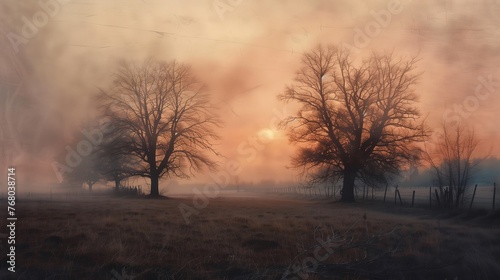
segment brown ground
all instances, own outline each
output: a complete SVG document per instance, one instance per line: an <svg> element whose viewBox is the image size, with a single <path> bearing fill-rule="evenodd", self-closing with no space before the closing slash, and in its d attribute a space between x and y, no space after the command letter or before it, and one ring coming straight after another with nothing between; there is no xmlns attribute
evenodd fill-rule
<svg viewBox="0 0 500 280"><path fill-rule="evenodd" d="M500 214L485 211L436 213L429 210L403 208L378 204L359 204L348 205L322 200L308 201L279 196L264 198L219 197L209 201L209 205L198 214L191 216L188 226L177 208L181 202L193 206L190 198L175 198L158 200L139 198L110 198L96 197L84 200L58 201L19 201L16 207L18 219L16 230L16 274L6 273L6 239L1 240L1 266L0 278L13 279L258 279L332 279L500 279ZM318 245L318 239L334 245L329 248L330 252ZM7 211L1 211L0 220L5 221ZM323 259L316 261L315 250ZM1 209L6 209L6 202L2 200ZM0 233L6 234L5 227Z"/></svg>

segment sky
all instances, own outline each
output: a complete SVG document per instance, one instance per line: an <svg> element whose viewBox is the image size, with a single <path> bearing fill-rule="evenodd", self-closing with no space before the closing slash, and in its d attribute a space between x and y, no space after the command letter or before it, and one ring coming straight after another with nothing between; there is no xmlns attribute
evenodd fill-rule
<svg viewBox="0 0 500 280"><path fill-rule="evenodd" d="M1 144L0 159L3 167L15 164L26 181L26 185L50 184L58 180L51 166L55 156L68 142L81 125L96 114L92 101L99 89L109 87L114 72L122 60L142 61L148 58L179 61L190 64L199 79L206 83L225 126L219 131L222 140L217 148L225 157L220 160L224 170L236 162L240 167L238 177L241 182L265 180L288 181L298 180L297 171L289 168L289 160L295 149L289 145L285 132L277 129L276 123L285 116L292 114L296 108L279 102L276 97L291 83L299 67L302 54L321 44L332 44L349 48L356 58L361 59L373 52L390 52L403 57L418 56L417 72L422 73L415 90L420 97L419 107L430 127L437 128L444 120L459 119L473 126L481 142L480 153L500 157L500 149L495 145L499 136L500 102L500 1L493 0L387 1L337 1L191 0L184 1L162 0L60 0L23 1L5 0L0 5L0 44ZM199 174L195 181L210 180L218 174Z"/></svg>

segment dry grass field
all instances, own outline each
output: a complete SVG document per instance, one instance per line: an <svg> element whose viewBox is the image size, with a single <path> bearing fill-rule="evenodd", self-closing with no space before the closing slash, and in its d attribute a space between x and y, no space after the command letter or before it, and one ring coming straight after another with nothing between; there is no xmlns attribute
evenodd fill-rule
<svg viewBox="0 0 500 280"><path fill-rule="evenodd" d="M348 205L322 200L301 200L276 195L265 197L222 197L211 199L209 205L198 214L190 217L191 223L187 225L178 208L180 203L192 204L192 198L151 199L143 198L109 198L96 196L91 199L64 200L19 200L17 205L16 250L16 275L6 271L6 240L2 240L1 279L252 279L500 279L500 214L485 211L436 213L429 210L401 208L377 204L356 204ZM0 207L7 208L4 199ZM0 219L5 220L5 210Z"/></svg>

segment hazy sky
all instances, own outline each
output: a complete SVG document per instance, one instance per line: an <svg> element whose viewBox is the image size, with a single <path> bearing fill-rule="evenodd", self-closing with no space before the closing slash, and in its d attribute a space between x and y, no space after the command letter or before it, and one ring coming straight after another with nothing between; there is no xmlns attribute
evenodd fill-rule
<svg viewBox="0 0 500 280"><path fill-rule="evenodd" d="M219 149L227 158L220 161L236 160L243 164L239 180L258 180L263 179L292 180L295 172L286 168L293 152L283 132L275 130L276 121L284 115L293 113L294 108L286 107L275 99L292 80L300 62L301 54L320 43L341 45L350 48L360 58L373 51L394 51L396 55L420 57L417 71L423 72L416 90L421 97L420 107L430 126L435 127L446 118L461 118L474 125L485 151L500 157L500 149L494 146L499 136L500 98L500 1L430 1L328 1L200 0L196 1L146 0L139 1L125 0L23 1L5 0L0 5L1 49L0 64L2 165L16 164L34 181L55 181L55 175L50 165L54 155L69 139L76 127L94 114L90 101L99 88L107 88L119 61L123 59L142 60L149 57L168 60L174 59L191 64L201 80L207 83L226 126L219 131L223 139ZM51 4L46 7L40 6L39 2ZM201 175L200 181L209 175Z"/></svg>

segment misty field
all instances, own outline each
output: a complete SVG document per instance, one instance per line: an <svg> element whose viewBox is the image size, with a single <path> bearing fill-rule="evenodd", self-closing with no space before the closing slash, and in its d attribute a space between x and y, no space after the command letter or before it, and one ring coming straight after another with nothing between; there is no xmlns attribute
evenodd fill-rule
<svg viewBox="0 0 500 280"><path fill-rule="evenodd" d="M353 204L342 204L320 199L312 200L300 200L281 195L263 196L249 195L240 197L219 197L210 200L207 207L190 217L190 224L186 223L178 208L181 203L192 205L192 198L147 199L143 198L90 196L86 198L69 200L19 200L16 234L16 279L334 279L497 279L500 275L500 212L481 211L436 213L430 210L402 208L375 203ZM2 278L7 274L5 253L2 257ZM4 199L0 207L7 206Z"/></svg>

